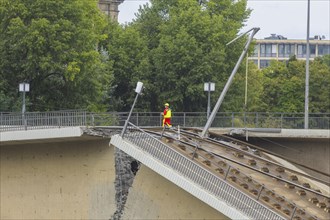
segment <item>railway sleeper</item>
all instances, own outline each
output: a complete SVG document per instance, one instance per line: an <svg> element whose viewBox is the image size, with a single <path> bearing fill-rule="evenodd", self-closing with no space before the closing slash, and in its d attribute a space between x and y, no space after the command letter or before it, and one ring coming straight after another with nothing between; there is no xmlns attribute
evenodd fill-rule
<svg viewBox="0 0 330 220"><path fill-rule="evenodd" d="M202 162L208 166L211 166L211 161L209 160L205 160Z"/></svg>
<svg viewBox="0 0 330 220"><path fill-rule="evenodd" d="M299 191L298 189L296 193L301 196L305 196L306 195L306 191L304 190L299 189Z"/></svg>
<svg viewBox="0 0 330 220"><path fill-rule="evenodd" d="M319 202L318 204L317 202L317 207L321 208L322 209L326 208L326 204L323 202Z"/></svg>
<svg viewBox="0 0 330 220"><path fill-rule="evenodd" d="M242 178L247 182L252 182L252 177L248 176L246 176Z"/></svg>
<svg viewBox="0 0 330 220"><path fill-rule="evenodd" d="M221 168L217 168L215 169L218 173L223 174L224 174L224 170Z"/></svg>
<svg viewBox="0 0 330 220"><path fill-rule="evenodd" d="M214 155L209 153L204 156L209 159L213 159L214 157Z"/></svg>
<svg viewBox="0 0 330 220"><path fill-rule="evenodd" d="M282 173L286 170L282 167L277 167L275 170L280 173Z"/></svg>
<svg viewBox="0 0 330 220"><path fill-rule="evenodd" d="M243 154L238 152L234 152L233 155L238 158L244 158L244 155Z"/></svg>
<svg viewBox="0 0 330 220"><path fill-rule="evenodd" d="M226 167L227 165L227 163L226 162L221 160L222 161L217 162L218 164L219 165L223 167Z"/></svg>
<svg viewBox="0 0 330 220"><path fill-rule="evenodd" d="M197 158L195 159L199 158L199 156L196 152L193 152L189 154L192 158Z"/></svg>
<svg viewBox="0 0 330 220"><path fill-rule="evenodd" d="M241 172L237 169L233 168L229 171L232 173L236 175L237 175Z"/></svg>
<svg viewBox="0 0 330 220"><path fill-rule="evenodd" d="M240 186L244 188L244 189L248 189L249 187L247 183L240 183Z"/></svg>
<svg viewBox="0 0 330 220"><path fill-rule="evenodd" d="M291 212L289 209L283 209L283 213L289 216L290 216Z"/></svg>
<svg viewBox="0 0 330 220"><path fill-rule="evenodd" d="M289 189L293 189L296 187L294 185L289 183L285 183L285 187Z"/></svg>
<svg viewBox="0 0 330 220"><path fill-rule="evenodd" d="M246 151L250 150L249 149L248 146L244 146L246 145L242 146L241 145L240 149Z"/></svg>
<svg viewBox="0 0 330 220"><path fill-rule="evenodd" d="M186 151L186 146L185 145L180 143L179 145L178 143L178 146L181 150Z"/></svg>
<svg viewBox="0 0 330 220"><path fill-rule="evenodd" d="M262 167L261 170L262 171L266 173L269 173L269 169L266 167Z"/></svg>
<svg viewBox="0 0 330 220"><path fill-rule="evenodd" d="M248 163L250 166L254 166L258 163L253 159L249 159L248 162Z"/></svg>
<svg viewBox="0 0 330 220"><path fill-rule="evenodd" d="M320 203L319 202L319 200L315 197L311 198L310 197L309 201L314 204Z"/></svg>
<svg viewBox="0 0 330 220"><path fill-rule="evenodd" d="M309 188L310 190L311 187L309 183L305 183L301 184L306 188Z"/></svg>
<svg viewBox="0 0 330 220"><path fill-rule="evenodd" d="M259 191L255 189L251 189L250 192L254 195L258 195L259 193Z"/></svg>
<svg viewBox="0 0 330 220"><path fill-rule="evenodd" d="M279 210L281 210L281 205L279 203L275 203L271 205L274 205L272 206Z"/></svg>
<svg viewBox="0 0 330 220"><path fill-rule="evenodd" d="M296 175L292 175L289 177L291 180L292 181L298 181L298 177Z"/></svg>

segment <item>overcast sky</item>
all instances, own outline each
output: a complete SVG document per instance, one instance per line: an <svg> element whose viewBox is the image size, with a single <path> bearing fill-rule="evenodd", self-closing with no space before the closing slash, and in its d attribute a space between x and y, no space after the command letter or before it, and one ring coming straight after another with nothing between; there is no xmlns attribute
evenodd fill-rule
<svg viewBox="0 0 330 220"><path fill-rule="evenodd" d="M255 37L259 39L270 36L270 34L276 34L281 35L290 39L306 39L307 33L307 0L248 0L248 7L253 10L250 17L246 23L246 27L242 30L247 30L253 27L259 27L261 28ZM330 0L310 0L310 36L318 35L322 36L323 34L328 40L330 36ZM146 0L125 0L119 7L119 23L131 22L135 17L135 13L137 13L139 6L149 2Z"/></svg>

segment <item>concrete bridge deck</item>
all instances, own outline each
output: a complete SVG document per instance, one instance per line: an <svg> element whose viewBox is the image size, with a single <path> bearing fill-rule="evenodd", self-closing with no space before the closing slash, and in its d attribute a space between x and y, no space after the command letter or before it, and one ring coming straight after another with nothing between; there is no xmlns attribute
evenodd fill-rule
<svg viewBox="0 0 330 220"><path fill-rule="evenodd" d="M118 127L108 128L104 127L88 130L84 127L72 127L66 128L4 132L0 132L1 160L1 219L49 219L53 218L90 219L108 219L117 211L118 205L116 199L117 190L113 184L116 180L115 169L115 152L108 144L112 134L118 133ZM138 173L134 179L133 186L127 199L126 210L121 216L131 219L135 217L144 218L175 218L179 216L183 219L199 218L218 219L227 219L224 215L184 191L145 166L141 164ZM309 140L309 144L316 140L327 140L326 132L321 135L316 133L303 141ZM320 154L329 162L329 148L327 142L323 142L323 148L328 150ZM303 138L296 135L288 137L273 137L279 139L289 139L294 143ZM249 131L248 141L252 140L253 133ZM139 211L148 204L148 209L143 212ZM297 147L306 148L299 143ZM164 211L164 207L172 212ZM221 134L227 133L221 130ZM306 157L312 158L311 154ZM243 135L243 140L247 137Z"/></svg>

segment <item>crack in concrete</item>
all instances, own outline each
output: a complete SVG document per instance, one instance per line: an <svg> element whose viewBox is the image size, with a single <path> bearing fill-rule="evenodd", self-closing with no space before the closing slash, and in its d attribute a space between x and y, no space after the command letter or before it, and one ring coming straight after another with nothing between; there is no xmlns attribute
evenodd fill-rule
<svg viewBox="0 0 330 220"><path fill-rule="evenodd" d="M116 194L115 196L117 209L111 218L111 220L120 220L123 213L129 192L129 188L132 186L134 178L140 166L140 162L139 162L132 157L117 148L115 148L115 165L116 175L115 184Z"/></svg>

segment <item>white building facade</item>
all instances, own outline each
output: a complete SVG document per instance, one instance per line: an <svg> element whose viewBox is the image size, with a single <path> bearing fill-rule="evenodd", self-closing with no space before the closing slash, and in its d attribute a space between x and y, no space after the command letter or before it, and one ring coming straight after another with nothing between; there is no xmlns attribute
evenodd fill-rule
<svg viewBox="0 0 330 220"><path fill-rule="evenodd" d="M249 57L249 60L251 60L260 68L264 68L268 66L272 60L282 61L287 62L292 56L296 56L297 60L306 60L306 51L307 45L306 40L296 40L288 39L280 35L276 35L272 34L271 37L259 40L256 40L254 51ZM325 55L330 54L330 40L326 40L318 35L313 38L311 38L309 42L310 46L310 60L312 60L316 57Z"/></svg>

